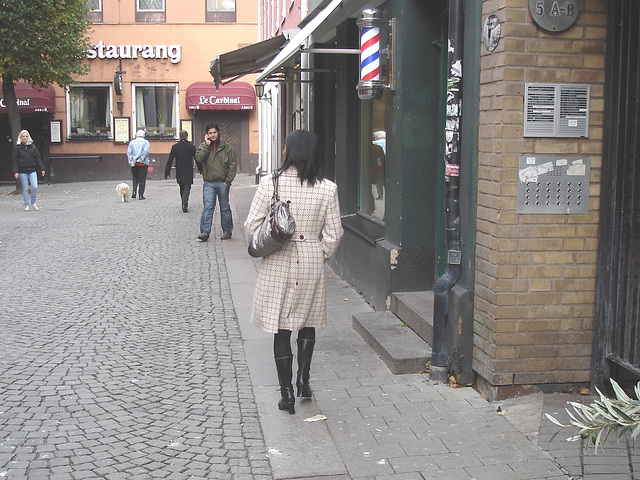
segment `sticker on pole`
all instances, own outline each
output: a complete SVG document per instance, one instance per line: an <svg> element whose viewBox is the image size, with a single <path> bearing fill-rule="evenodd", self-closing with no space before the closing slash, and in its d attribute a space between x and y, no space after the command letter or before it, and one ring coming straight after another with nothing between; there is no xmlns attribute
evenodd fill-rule
<svg viewBox="0 0 640 480"><path fill-rule="evenodd" d="M445 167L445 176L452 177L459 177L460 175L460 165L456 164L446 164Z"/></svg>

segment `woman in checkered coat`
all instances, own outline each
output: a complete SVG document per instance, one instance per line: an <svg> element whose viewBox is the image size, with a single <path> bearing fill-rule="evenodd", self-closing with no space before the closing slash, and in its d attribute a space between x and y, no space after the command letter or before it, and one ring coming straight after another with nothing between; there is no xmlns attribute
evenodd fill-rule
<svg viewBox="0 0 640 480"><path fill-rule="evenodd" d="M292 371L293 357L290 340L292 331L297 331L298 367L296 384L298 397L312 397L309 381L310 364L315 342L315 328L326 326L326 307L324 263L336 250L343 234L336 184L322 177L316 136L307 130L297 130L290 133L285 140L284 165L273 174L278 176L278 192L281 200L290 202L290 210L296 222L296 228L293 238L272 254L262 260L253 300L252 322L267 332L274 334L274 355L282 397L278 404L279 408L293 414L295 400L292 383ZM273 190L272 176L265 176L260 182L244 226L248 242L269 212Z"/></svg>

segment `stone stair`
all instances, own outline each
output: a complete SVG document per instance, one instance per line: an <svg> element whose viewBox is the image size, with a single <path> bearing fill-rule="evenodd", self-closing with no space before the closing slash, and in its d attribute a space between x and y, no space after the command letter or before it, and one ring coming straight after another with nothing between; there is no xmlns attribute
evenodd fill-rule
<svg viewBox="0 0 640 480"><path fill-rule="evenodd" d="M425 370L428 363L431 359L431 349L430 344L433 337L433 292L398 292L391 295L391 311L354 313L352 323L353 327L374 350L394 374L404 374Z"/></svg>

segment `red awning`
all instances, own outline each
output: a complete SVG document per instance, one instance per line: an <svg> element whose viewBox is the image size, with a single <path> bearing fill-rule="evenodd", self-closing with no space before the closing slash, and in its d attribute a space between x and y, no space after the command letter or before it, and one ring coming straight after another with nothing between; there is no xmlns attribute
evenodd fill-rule
<svg viewBox="0 0 640 480"><path fill-rule="evenodd" d="M18 82L14 87L18 105L18 110L22 113L44 112L55 113L55 91L53 86L37 89L26 83ZM0 88L0 114L7 112L3 94Z"/></svg>
<svg viewBox="0 0 640 480"><path fill-rule="evenodd" d="M256 107L256 97L254 89L251 85L245 82L234 82L227 85L221 85L217 91L214 82L196 82L189 86L186 93L186 104L188 109L197 110L254 110Z"/></svg>

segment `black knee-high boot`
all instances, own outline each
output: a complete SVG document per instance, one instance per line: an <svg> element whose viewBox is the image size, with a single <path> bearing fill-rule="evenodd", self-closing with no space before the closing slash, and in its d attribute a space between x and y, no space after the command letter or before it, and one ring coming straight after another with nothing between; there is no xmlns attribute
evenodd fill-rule
<svg viewBox="0 0 640 480"><path fill-rule="evenodd" d="M315 341L310 339L302 338L297 338L298 356L298 368L296 385L297 389L297 397L312 397L312 392L309 384L310 374L310 367Z"/></svg>
<svg viewBox="0 0 640 480"><path fill-rule="evenodd" d="M293 355L282 357L276 357L275 360L277 372L281 393L281 399L278 403L278 408L281 410L288 410L290 415L295 413L295 398L292 383L292 373Z"/></svg>

